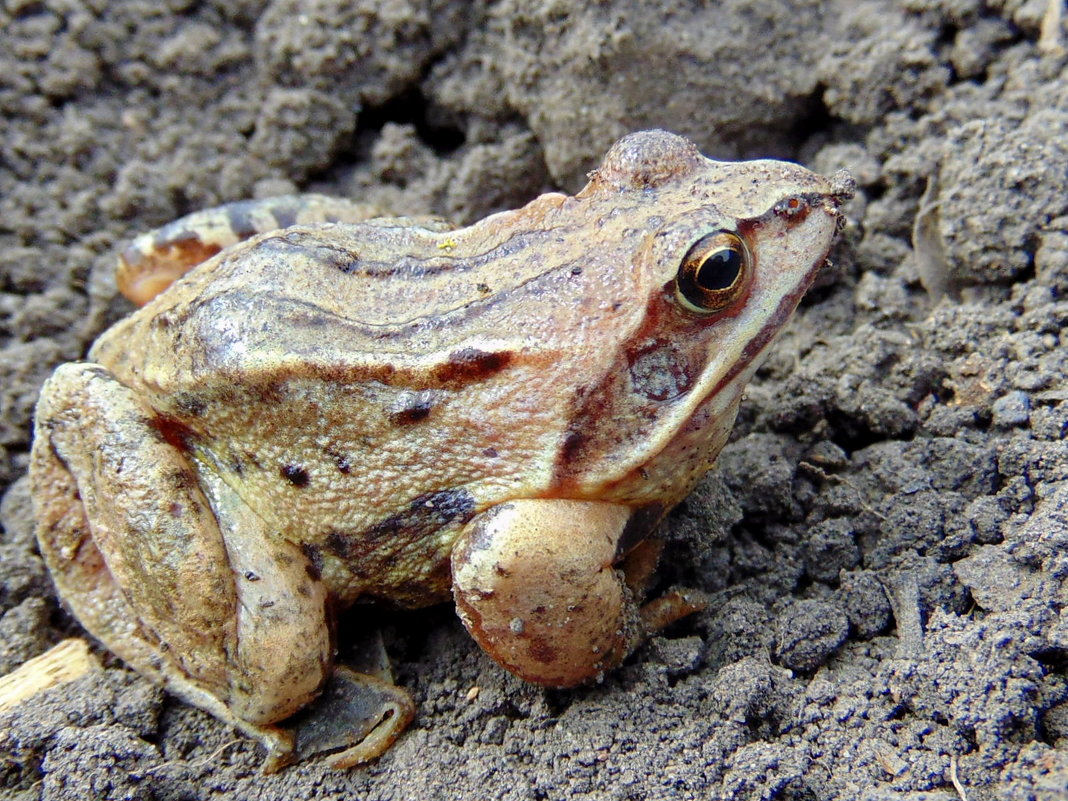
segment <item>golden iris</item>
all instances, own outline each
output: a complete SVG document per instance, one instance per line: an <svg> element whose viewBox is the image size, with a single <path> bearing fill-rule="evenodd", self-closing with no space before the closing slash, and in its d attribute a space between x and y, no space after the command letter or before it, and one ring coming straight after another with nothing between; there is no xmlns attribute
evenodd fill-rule
<svg viewBox="0 0 1068 801"><path fill-rule="evenodd" d="M734 303L746 290L752 267L752 257L743 240L731 231L719 231L703 237L692 246L684 258L676 276L676 294L681 304L690 311L705 314L721 311Z"/></svg>

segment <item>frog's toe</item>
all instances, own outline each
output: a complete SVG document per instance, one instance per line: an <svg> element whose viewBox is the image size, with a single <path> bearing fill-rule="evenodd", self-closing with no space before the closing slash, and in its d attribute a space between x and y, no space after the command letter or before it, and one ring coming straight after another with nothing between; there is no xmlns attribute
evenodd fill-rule
<svg viewBox="0 0 1068 801"><path fill-rule="evenodd" d="M326 755L326 764L335 769L345 769L373 760L386 751L406 728L414 716L415 705L406 691L382 679L338 665L328 680L319 697L291 720L295 737L295 758L301 760L320 755Z"/></svg>
<svg viewBox="0 0 1068 801"><path fill-rule="evenodd" d="M650 634L660 631L675 622L692 614L705 610L711 602L710 597L702 591L685 588L673 589L642 606L640 613L643 629Z"/></svg>

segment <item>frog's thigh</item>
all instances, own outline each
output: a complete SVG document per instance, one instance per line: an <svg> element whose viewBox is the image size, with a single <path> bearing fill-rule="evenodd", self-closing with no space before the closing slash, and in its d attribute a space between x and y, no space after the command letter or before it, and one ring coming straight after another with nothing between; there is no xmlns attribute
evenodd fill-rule
<svg viewBox="0 0 1068 801"><path fill-rule="evenodd" d="M571 686L593 678L618 664L644 636L639 605L622 571L614 568L632 509L608 503L561 500L517 500L494 507L473 519L462 533L452 552L454 594L461 619L479 644L502 665L526 680L550 686Z"/></svg>
<svg viewBox="0 0 1068 801"><path fill-rule="evenodd" d="M289 751L291 738L267 725L294 712L314 697L330 665L331 651L324 609L325 591L298 548L265 538L264 524L219 481L210 481L203 491L188 455L171 443L176 439L137 397L97 364L63 364L45 384L38 404L31 471L40 546L61 594L85 626L126 661L186 699L264 741L275 758Z"/></svg>
<svg viewBox="0 0 1068 801"><path fill-rule="evenodd" d="M259 234L281 229L297 224L327 222L360 222L383 214L377 207L336 197L308 194L239 201L195 212L137 237L119 256L116 279L120 291L135 304L143 306L192 268L230 246Z"/></svg>

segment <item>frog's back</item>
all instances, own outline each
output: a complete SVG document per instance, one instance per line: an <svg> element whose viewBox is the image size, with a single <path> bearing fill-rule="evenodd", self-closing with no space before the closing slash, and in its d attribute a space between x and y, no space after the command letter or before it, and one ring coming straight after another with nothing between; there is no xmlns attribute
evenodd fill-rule
<svg viewBox="0 0 1068 801"><path fill-rule="evenodd" d="M131 378L167 393L218 382L227 384L276 379L279 374L365 373L367 379L428 386L450 370L444 366L453 351L464 350L457 370L469 370L473 341L483 341L482 352L531 351L557 341L559 332L574 327L583 297L603 294L583 284L605 277L597 271L582 272L590 258L566 226L555 224L551 231L531 222L569 201L561 195L547 195L520 210L457 232L435 231L386 219L360 224L299 226L265 235L229 249L197 269L149 305L105 334L94 348L92 358L111 367L141 373Z"/></svg>

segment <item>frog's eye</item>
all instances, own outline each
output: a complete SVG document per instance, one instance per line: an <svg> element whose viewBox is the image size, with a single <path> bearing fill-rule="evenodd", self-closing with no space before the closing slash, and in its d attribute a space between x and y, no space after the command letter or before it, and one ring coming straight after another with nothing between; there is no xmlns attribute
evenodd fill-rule
<svg viewBox="0 0 1068 801"><path fill-rule="evenodd" d="M683 260L676 277L676 296L683 307L690 311L703 314L718 312L734 303L746 290L752 266L752 256L742 239L730 231L720 231L701 238L689 250Z"/></svg>

